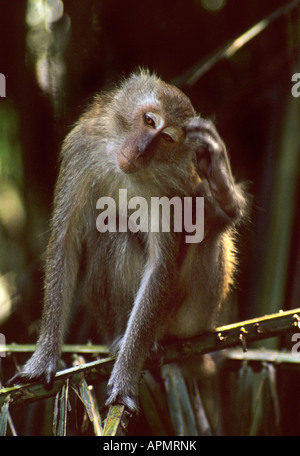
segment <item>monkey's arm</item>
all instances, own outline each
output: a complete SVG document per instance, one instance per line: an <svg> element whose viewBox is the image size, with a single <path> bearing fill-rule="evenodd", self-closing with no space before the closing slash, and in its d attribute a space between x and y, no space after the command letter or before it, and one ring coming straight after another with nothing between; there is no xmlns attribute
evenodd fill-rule
<svg viewBox="0 0 300 456"><path fill-rule="evenodd" d="M140 375L145 360L149 353L152 346L167 319L169 298L176 278L176 254L178 246L172 233L151 233L149 249L150 254L132 310L127 324L127 328L121 343L120 350L113 369L108 385L109 395L106 405L120 402L126 405L128 409L134 411L138 411L138 390Z"/></svg>
<svg viewBox="0 0 300 456"><path fill-rule="evenodd" d="M41 328L36 351L23 367L22 371L9 380L10 385L28 381L43 381L47 387L51 387L56 372L58 359L60 355L64 332L75 285L79 265L80 251L79 237L80 229L75 216L65 216L67 212L71 213L71 209L73 198L63 197L64 192L71 194L66 181L61 177L58 182L57 189L58 195L53 216L51 236L48 245L46 257L44 300Z"/></svg>

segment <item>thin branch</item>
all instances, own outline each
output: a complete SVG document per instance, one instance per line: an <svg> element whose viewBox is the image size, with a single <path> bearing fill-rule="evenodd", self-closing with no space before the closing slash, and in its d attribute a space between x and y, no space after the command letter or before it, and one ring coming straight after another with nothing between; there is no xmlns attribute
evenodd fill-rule
<svg viewBox="0 0 300 456"><path fill-rule="evenodd" d="M163 363L173 362L177 359L183 359L198 354L203 354L235 346L240 344L245 352L247 349L247 343L269 338L286 332L297 331L300 333L299 323L300 319L300 308L277 313L216 328L213 332L190 339L181 341L177 341L173 344L166 347L163 359Z"/></svg>
<svg viewBox="0 0 300 456"><path fill-rule="evenodd" d="M72 384L79 384L84 376L88 382L97 381L104 381L109 377L114 361L115 357L109 357L104 359L95 361L63 370L56 374L54 383L52 389L45 389L42 383L29 383L7 388L0 389L0 407L5 401L6 396L10 394L10 403L19 404L19 403L30 402L40 399L42 399L53 396L60 390L67 379L69 378Z"/></svg>
<svg viewBox="0 0 300 456"><path fill-rule="evenodd" d="M296 366L298 369L300 366L300 353L296 355L289 352L280 352L275 350L263 349L250 349L247 353L243 353L239 350L233 348L225 351L224 354L224 362L229 362L233 366L238 364L242 361L246 361L251 364L256 365L256 364L261 365L263 362L278 365L287 364Z"/></svg>
<svg viewBox="0 0 300 456"><path fill-rule="evenodd" d="M162 362L165 364L196 355L199 355L232 347L237 345L241 345L245 351L248 343L264 339L288 332L295 331L300 332L300 308L289 311L280 312L262 317L244 321L229 325L216 328L216 330L206 334L190 339L178 341L165 347L164 354ZM9 394L10 396L10 403L17 403L31 402L35 400L52 396L56 394L62 387L68 377L71 383L78 384L84 376L87 382L100 381L106 380L109 376L115 357L109 357L104 359L95 361L60 371L56 375L54 384L52 390L46 390L41 383L28 384L9 388L4 388L0 390L0 408Z"/></svg>
<svg viewBox="0 0 300 456"><path fill-rule="evenodd" d="M93 354L109 356L109 348L105 345L95 345L91 344L79 345L69 345L65 344L62 348L63 353L88 354ZM33 344L17 344L14 343L10 344L0 344L0 353L32 353L36 350L37 346Z"/></svg>
<svg viewBox="0 0 300 456"><path fill-rule="evenodd" d="M204 60L198 63L180 76L171 80L172 84L182 87L182 86L191 87L206 73L215 65L222 60L231 58L232 56L246 44L258 35L264 30L275 20L288 13L299 4L300 0L294 0L289 3L279 8L253 26L248 30L237 38L233 40L228 44L223 47Z"/></svg>

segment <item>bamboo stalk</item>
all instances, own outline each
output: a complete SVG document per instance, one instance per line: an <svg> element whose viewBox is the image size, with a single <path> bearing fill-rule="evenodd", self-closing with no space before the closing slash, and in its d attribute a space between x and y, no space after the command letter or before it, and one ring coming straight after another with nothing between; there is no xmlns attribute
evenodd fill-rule
<svg viewBox="0 0 300 456"><path fill-rule="evenodd" d="M163 359L164 363L172 362L179 358L180 359L188 357L197 354L203 354L223 349L232 347L236 345L241 344L244 351L247 350L247 343L269 338L289 331L300 332L299 326L300 316L300 308L289 311L280 312L224 326L219 327L213 332L190 339L182 341L177 341L173 344L166 347Z"/></svg>
<svg viewBox="0 0 300 456"><path fill-rule="evenodd" d="M300 367L300 354L296 356L288 352L280 352L275 350L261 349L254 349L250 350L246 353L242 353L240 350L234 349L229 349L224 352L225 361L236 362L246 361L251 364L259 363L260 365L264 362L274 364L291 364Z"/></svg>
<svg viewBox="0 0 300 456"><path fill-rule="evenodd" d="M288 332L300 332L300 307L289 311L281 312L216 328L214 331L191 339L178 341L165 347L165 349L162 361L165 364L186 358L191 356L203 354L232 347L240 344L244 350L247 349L247 343L264 339ZM69 378L71 383L77 384L84 376L87 382L96 381L102 381L108 378L115 358L109 357L104 359L91 362L57 372L52 390L46 390L41 383L35 383L0 389L0 408L9 394L10 396L10 403L16 403L31 402L35 400L52 396L56 394L61 388L66 379Z"/></svg>
<svg viewBox="0 0 300 456"><path fill-rule="evenodd" d="M94 345L90 344L82 345L69 345L65 344L62 348L63 353L88 354L96 354L109 356L109 348L105 345ZM10 344L0 344L0 353L32 353L36 350L37 346L33 344L17 344L14 343Z"/></svg>
<svg viewBox="0 0 300 456"><path fill-rule="evenodd" d="M52 388L48 390L44 388L43 383L27 383L25 384L7 388L2 388L0 391L0 407L5 402L5 398L10 394L10 403L14 403L16 404L35 401L35 400L42 399L53 396L61 389L67 378L69 378L71 383L76 384L80 383L83 377L88 381L96 380L99 381L103 381L108 378L115 358L113 357L109 357L104 359L95 361L63 370L56 374L54 383Z"/></svg>

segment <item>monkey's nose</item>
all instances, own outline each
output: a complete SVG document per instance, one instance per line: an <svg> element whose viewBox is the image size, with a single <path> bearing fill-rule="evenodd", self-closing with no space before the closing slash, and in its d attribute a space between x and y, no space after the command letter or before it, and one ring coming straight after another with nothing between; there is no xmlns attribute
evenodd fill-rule
<svg viewBox="0 0 300 456"><path fill-rule="evenodd" d="M154 141L156 137L156 135L144 134L146 135L141 135L141 137L138 146L138 154L139 156L143 156L150 148Z"/></svg>

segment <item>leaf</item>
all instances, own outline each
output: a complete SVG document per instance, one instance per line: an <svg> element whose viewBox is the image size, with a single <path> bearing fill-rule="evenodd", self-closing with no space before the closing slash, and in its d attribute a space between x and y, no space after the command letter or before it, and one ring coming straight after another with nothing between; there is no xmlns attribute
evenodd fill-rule
<svg viewBox="0 0 300 456"><path fill-rule="evenodd" d="M175 364L169 364L162 367L162 376L165 382L171 418L175 429L176 435L185 436L197 436L198 432L194 415L193 414L192 407L185 381L178 366Z"/></svg>
<svg viewBox="0 0 300 456"><path fill-rule="evenodd" d="M94 392L93 387L89 387L83 375L78 384L78 390L74 384L72 387L73 389L78 396L82 402L85 408L86 413L93 425L95 436L102 436L102 423L98 405ZM87 364L86 363L85 359L80 355L75 354L73 364L76 366L83 365Z"/></svg>
<svg viewBox="0 0 300 456"><path fill-rule="evenodd" d="M192 381L193 389L193 393L194 395L193 400L195 412L199 430L199 434L205 436L212 436L213 434L210 424L205 411L205 407L204 407L199 389L195 378L193 378L193 383Z"/></svg>
<svg viewBox="0 0 300 456"><path fill-rule="evenodd" d="M109 407L109 409L104 428L103 432L103 436L117 436L124 435L124 428L127 426L129 413L126 413L124 405L118 405L114 405Z"/></svg>
<svg viewBox="0 0 300 456"><path fill-rule="evenodd" d="M247 361L244 361L239 371L238 378L237 394L236 409L236 430L234 434L244 436L248 435L250 425L252 417L252 398L253 372Z"/></svg>
<svg viewBox="0 0 300 456"><path fill-rule="evenodd" d="M164 424L168 420L165 419L166 411L160 410L159 403L159 393L155 387L157 396L153 398L149 387L149 383L154 380L150 378L151 374L147 371L142 379L140 387L140 399L141 405L143 412L151 430L151 435L160 436L167 436L168 434Z"/></svg>
<svg viewBox="0 0 300 456"><path fill-rule="evenodd" d="M87 414L90 420L93 424L94 430L95 435L99 436L102 435L102 425L101 418L98 405L96 399L94 395L87 384L86 380L83 378L78 386L79 390L79 394L78 395L82 402L85 408Z"/></svg>
<svg viewBox="0 0 300 456"><path fill-rule="evenodd" d="M264 386L266 379L266 370L263 366L263 368L259 374L257 374L258 377L257 382L254 382L254 388L253 388L255 392L253 394L254 398L253 407L253 412L252 419L249 430L249 436L253 436L258 435L260 430L261 424L263 420L263 403L262 398L263 394L262 394Z"/></svg>
<svg viewBox="0 0 300 456"><path fill-rule="evenodd" d="M265 363L266 379L263 390L263 412L264 418L263 422L264 426L264 434L269 436L273 436L280 435L280 420L279 403L277 393L276 380L275 371L274 367L267 363Z"/></svg>
<svg viewBox="0 0 300 456"><path fill-rule="evenodd" d="M56 395L54 407L53 428L53 434L57 436L66 436L67 430L67 419L68 405L69 383L68 378L66 382L63 386L61 390Z"/></svg>
<svg viewBox="0 0 300 456"><path fill-rule="evenodd" d="M9 397L8 399L3 405L1 408L0 419L0 436L5 436L6 434L8 417L9 415Z"/></svg>

